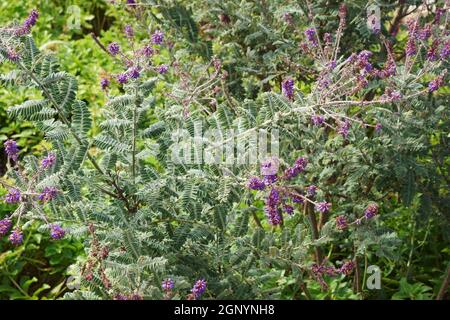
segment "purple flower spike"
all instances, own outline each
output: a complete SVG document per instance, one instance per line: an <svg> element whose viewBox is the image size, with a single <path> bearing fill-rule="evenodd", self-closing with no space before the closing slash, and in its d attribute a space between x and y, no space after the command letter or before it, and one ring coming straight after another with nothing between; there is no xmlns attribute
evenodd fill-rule
<svg viewBox="0 0 450 320"><path fill-rule="evenodd" d="M294 81L292 78L288 78L284 80L282 84L282 92L284 96L290 100L293 100L294 96Z"/></svg>
<svg viewBox="0 0 450 320"><path fill-rule="evenodd" d="M20 58L20 56L18 52L12 49L8 49L7 52L7 59L13 62L15 62L19 60Z"/></svg>
<svg viewBox="0 0 450 320"><path fill-rule="evenodd" d="M376 132L380 132L382 129L382 124L381 123L377 123L375 126L375 130Z"/></svg>
<svg viewBox="0 0 450 320"><path fill-rule="evenodd" d="M346 229L348 227L348 223L346 217L343 215L339 215L341 216L336 217L336 225L337 229L342 230Z"/></svg>
<svg viewBox="0 0 450 320"><path fill-rule="evenodd" d="M323 202L317 203L315 207L316 211L318 211L322 213L328 213L331 208L332 204L325 201Z"/></svg>
<svg viewBox="0 0 450 320"><path fill-rule="evenodd" d="M102 90L106 90L110 85L110 83L109 79L105 78L102 78L100 81L100 83Z"/></svg>
<svg viewBox="0 0 450 320"><path fill-rule="evenodd" d="M313 47L317 46L318 44L318 42L316 34L316 30L313 28L307 28L304 33L307 39Z"/></svg>
<svg viewBox="0 0 450 320"><path fill-rule="evenodd" d="M299 158L298 158L293 166L286 169L284 175L286 179L291 179L295 177L300 173L304 171L308 163L306 158L302 157L301 157Z"/></svg>
<svg viewBox="0 0 450 320"><path fill-rule="evenodd" d="M350 122L348 120L344 120L346 121L339 123L338 132L340 134L346 139L348 137L350 126Z"/></svg>
<svg viewBox="0 0 450 320"><path fill-rule="evenodd" d="M304 203L304 199L301 197L297 195L291 195L291 198L294 203L302 204Z"/></svg>
<svg viewBox="0 0 450 320"><path fill-rule="evenodd" d="M167 291L171 291L174 287L174 280L170 278L163 280L162 283L162 289L167 292Z"/></svg>
<svg viewBox="0 0 450 320"><path fill-rule="evenodd" d="M50 234L51 238L56 239L54 240L59 240L63 238L64 237L66 232L65 231L62 227L56 224L54 224L50 226L51 230Z"/></svg>
<svg viewBox="0 0 450 320"><path fill-rule="evenodd" d="M129 70L128 75L131 79L136 79L140 77L140 68L138 67L133 67Z"/></svg>
<svg viewBox="0 0 450 320"><path fill-rule="evenodd" d="M292 215L294 211L294 208L290 205L285 205L284 204L283 209L287 214Z"/></svg>
<svg viewBox="0 0 450 320"><path fill-rule="evenodd" d="M18 157L19 149L17 145L16 141L9 139L4 144L5 151L9 159L14 160L12 161L17 161Z"/></svg>
<svg viewBox="0 0 450 320"><path fill-rule="evenodd" d="M9 218L5 218L1 220L0 221L0 236L4 236L9 231L12 226L12 223L10 219Z"/></svg>
<svg viewBox="0 0 450 320"><path fill-rule="evenodd" d="M163 74L167 73L169 67L167 65L163 64L157 67L157 69L158 73Z"/></svg>
<svg viewBox="0 0 450 320"><path fill-rule="evenodd" d="M134 37L134 31L131 25L126 25L124 29L125 36L130 39Z"/></svg>
<svg viewBox="0 0 450 320"><path fill-rule="evenodd" d="M154 49L149 45L145 46L145 47L141 49L143 55L147 57L149 57L153 55L154 53Z"/></svg>
<svg viewBox="0 0 450 320"><path fill-rule="evenodd" d="M364 215L366 219L370 219L374 217L378 212L379 207L378 206L377 204L370 204L366 209L364 212Z"/></svg>
<svg viewBox="0 0 450 320"><path fill-rule="evenodd" d="M39 200L43 202L47 202L50 201L56 197L58 193L59 192L57 188L53 187L45 187L44 189L38 197Z"/></svg>
<svg viewBox="0 0 450 320"><path fill-rule="evenodd" d="M122 74L117 75L117 81L121 84L126 84L128 81L128 75L126 73L122 73Z"/></svg>
<svg viewBox="0 0 450 320"><path fill-rule="evenodd" d="M120 51L120 47L118 43L117 42L113 42L108 45L108 50L110 54L114 56L118 54Z"/></svg>
<svg viewBox="0 0 450 320"><path fill-rule="evenodd" d="M9 190L5 197L5 202L9 204L15 204L21 201L21 194L19 190L15 188L13 188Z"/></svg>
<svg viewBox="0 0 450 320"><path fill-rule="evenodd" d="M251 177L248 182L248 188L252 190L264 190L265 186L266 186L264 182L257 177Z"/></svg>
<svg viewBox="0 0 450 320"><path fill-rule="evenodd" d="M431 93L437 90L442 86L444 82L443 79L443 75L439 76L430 82L428 86L429 92Z"/></svg>
<svg viewBox="0 0 450 320"><path fill-rule="evenodd" d="M311 117L311 119L312 123L316 126L320 126L324 123L325 119L325 117L321 115L315 115Z"/></svg>
<svg viewBox="0 0 450 320"><path fill-rule="evenodd" d="M352 271L354 269L355 265L353 262L354 261L346 261L338 270L338 272L343 274L345 275L349 275Z"/></svg>
<svg viewBox="0 0 450 320"><path fill-rule="evenodd" d="M312 185L311 185L307 187L307 196L310 197L314 197L316 195L317 187L318 186Z"/></svg>
<svg viewBox="0 0 450 320"><path fill-rule="evenodd" d="M56 155L53 153L51 152L42 160L41 165L42 169L47 169L54 165L56 161Z"/></svg>
<svg viewBox="0 0 450 320"><path fill-rule="evenodd" d="M23 234L20 228L18 227L12 231L12 232L9 237L9 240L12 244L17 246L18 245L22 244L23 238Z"/></svg>
<svg viewBox="0 0 450 320"><path fill-rule="evenodd" d="M158 45L162 44L162 43L164 39L164 33L162 31L158 30L156 30L151 37L152 43Z"/></svg>
<svg viewBox="0 0 450 320"><path fill-rule="evenodd" d="M193 287L191 291L195 298L195 299L199 299L201 296L205 291L207 286L207 282L203 279L198 279L200 280L197 280Z"/></svg>

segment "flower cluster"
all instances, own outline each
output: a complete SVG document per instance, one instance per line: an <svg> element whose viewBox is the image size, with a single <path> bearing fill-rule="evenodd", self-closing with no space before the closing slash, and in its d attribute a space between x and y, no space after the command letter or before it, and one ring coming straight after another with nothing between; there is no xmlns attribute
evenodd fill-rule
<svg viewBox="0 0 450 320"><path fill-rule="evenodd" d="M284 177L287 179L291 179L295 177L299 174L304 171L308 163L307 159L303 157L301 157L297 159L292 167L287 168L284 173Z"/></svg>
<svg viewBox="0 0 450 320"><path fill-rule="evenodd" d="M370 219L374 217L378 212L379 207L378 206L377 204L369 204L367 208L365 209L364 214L364 215L366 219Z"/></svg>
<svg viewBox="0 0 450 320"><path fill-rule="evenodd" d="M42 204L50 201L55 198L60 191L55 187L49 186L45 187L39 194L35 190L35 185L32 183L28 183L28 188L25 190L20 190L19 188L11 186L7 183L0 181L4 185L8 187L8 191L3 199L6 204L17 204L22 203L27 204L34 202L41 201ZM55 153L50 152L41 160L38 174L52 167L56 162L57 158ZM7 140L4 145L8 157L15 161L18 161L18 150L17 143L13 140ZM59 224L49 224L51 238L58 240L63 238L66 232ZM20 226L16 226L9 236L9 241L15 245L22 244L23 235ZM0 220L0 236L4 236L12 228L12 223L11 216ZM22 168L18 165L17 169L22 177L22 179L32 181L33 177L28 178L26 174L22 172ZM18 210L17 225L22 215L22 210ZM43 215L43 220L48 223L47 218Z"/></svg>
<svg viewBox="0 0 450 320"><path fill-rule="evenodd" d="M3 236L7 234L11 228L12 226L12 222L9 218L5 218L1 220L0 221L0 236Z"/></svg>
<svg viewBox="0 0 450 320"><path fill-rule="evenodd" d="M296 177L306 169L308 162L305 157L299 157L292 166L285 169L283 175L278 176L278 172L280 164L277 158L272 157L266 160L261 163L261 171L262 179L258 177L254 176L249 179L247 185L248 189L261 191L270 188L265 199L265 204L264 211L268 220L271 225L281 225L283 218L283 212L292 215L294 211L294 207L290 204L303 204L305 200L315 204L317 210L321 212L328 212L331 208L331 203L325 202L321 202L317 203L312 201L316 194L317 186L313 185L307 186L304 195L298 190L285 185L285 183Z"/></svg>
<svg viewBox="0 0 450 320"><path fill-rule="evenodd" d="M15 31L15 35L20 36L25 35L30 33L31 29L36 23L39 16L39 12L35 9L33 9L30 13L26 20L24 21L22 25L18 27Z"/></svg>
<svg viewBox="0 0 450 320"><path fill-rule="evenodd" d="M314 277L320 284L323 290L327 290L328 286L324 278L326 276L334 277L340 274L347 276L351 273L355 266L353 261L348 261L344 262L340 268L337 268L332 265L326 265L326 259L319 265L315 263L311 266L311 271Z"/></svg>
<svg viewBox="0 0 450 320"><path fill-rule="evenodd" d="M9 204L16 204L20 202L21 200L21 194L20 190L15 188L11 188L7 194L5 196L5 202Z"/></svg>
<svg viewBox="0 0 450 320"><path fill-rule="evenodd" d="M9 139L4 144L5 151L9 159L14 160L12 161L17 161L18 157L19 149L16 141Z"/></svg>
<svg viewBox="0 0 450 320"><path fill-rule="evenodd" d="M173 290L174 286L174 280L170 278L166 279L165 278L162 282L162 289L166 292Z"/></svg>
<svg viewBox="0 0 450 320"><path fill-rule="evenodd" d="M23 235L22 230L18 227L12 231L12 232L9 237L9 241L14 245L18 245L22 244L23 240Z"/></svg>
<svg viewBox="0 0 450 320"><path fill-rule="evenodd" d="M51 231L50 235L52 239L58 240L62 239L65 235L66 232L65 231L61 226L56 224L52 224L50 227Z"/></svg>
<svg viewBox="0 0 450 320"><path fill-rule="evenodd" d="M286 98L287 97L289 100L293 100L294 95L294 81L292 78L288 78L284 80L282 84L282 92Z"/></svg>
<svg viewBox="0 0 450 320"><path fill-rule="evenodd" d="M42 158L41 164L41 168L43 169L47 169L51 167L55 164L56 160L56 155L52 152L50 152L43 160Z"/></svg>
<svg viewBox="0 0 450 320"><path fill-rule="evenodd" d="M201 296L205 291L207 287L207 283L205 279L200 279L196 281L191 291L192 294L195 299L199 299Z"/></svg>
<svg viewBox="0 0 450 320"><path fill-rule="evenodd" d="M124 71L114 75L106 77L104 75L100 80L100 85L103 91L110 87L110 78L114 78L119 85L124 85L131 81L138 79L142 76L143 72L150 71L156 72L160 74L168 73L169 67L166 63L156 66L155 67L150 59L157 50L151 46L154 45L161 45L164 41L164 32L157 30L151 35L151 39L141 47L134 50L130 53L124 52L118 42L110 42L105 49L101 43L102 48L108 52L112 56L120 60L124 67ZM130 25L126 25L124 28L125 37L131 42L133 47L137 46L134 28ZM96 39L97 43L101 42L97 39Z"/></svg>
<svg viewBox="0 0 450 320"><path fill-rule="evenodd" d="M47 202L50 201L56 197L59 191L56 187L49 186L51 187L45 187L41 193L39 194L38 199L43 202Z"/></svg>

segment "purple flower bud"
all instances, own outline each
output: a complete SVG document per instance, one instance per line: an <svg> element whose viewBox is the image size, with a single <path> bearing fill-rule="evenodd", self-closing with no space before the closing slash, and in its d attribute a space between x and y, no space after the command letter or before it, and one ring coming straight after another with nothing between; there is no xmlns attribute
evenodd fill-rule
<svg viewBox="0 0 450 320"><path fill-rule="evenodd" d="M443 46L440 52L440 56L442 60L447 60L450 55L450 40L448 40Z"/></svg>
<svg viewBox="0 0 450 320"><path fill-rule="evenodd" d="M152 43L157 45L162 44L162 43L164 39L164 33L162 31L158 30L156 30L152 35L151 37Z"/></svg>
<svg viewBox="0 0 450 320"><path fill-rule="evenodd" d="M311 185L307 187L307 196L310 197L314 197L316 195L317 187L318 186L312 185Z"/></svg>
<svg viewBox="0 0 450 320"><path fill-rule="evenodd" d="M15 188L11 188L7 194L5 196L5 202L9 204L15 204L21 201L21 194L19 190Z"/></svg>
<svg viewBox="0 0 450 320"><path fill-rule="evenodd" d="M110 54L114 56L118 54L120 51L120 47L118 43L117 42L113 42L108 45L108 50Z"/></svg>
<svg viewBox="0 0 450 320"><path fill-rule="evenodd" d="M291 179L295 177L300 173L304 171L306 167L308 162L306 158L302 157L301 157L299 158L298 158L293 166L285 170L284 175L285 178L287 179Z"/></svg>
<svg viewBox="0 0 450 320"><path fill-rule="evenodd" d="M15 34L18 36L22 36L30 33L31 32L31 28L35 25L39 16L39 12L37 10L33 9L27 18L20 27L19 27L15 30Z"/></svg>
<svg viewBox="0 0 450 320"><path fill-rule="evenodd" d="M377 123L375 126L375 130L376 132L380 132L382 129L382 124L381 123Z"/></svg>
<svg viewBox="0 0 450 320"><path fill-rule="evenodd" d="M105 78L101 78L100 83L102 90L106 90L110 85L110 83L109 79Z"/></svg>
<svg viewBox="0 0 450 320"><path fill-rule="evenodd" d="M284 12L286 13L283 13L283 18L286 23L290 25L294 24L293 23L293 19L292 15L288 12Z"/></svg>
<svg viewBox="0 0 450 320"><path fill-rule="evenodd" d="M254 190L264 190L265 186L266 186L264 182L257 177L251 177L248 182L248 188Z"/></svg>
<svg viewBox="0 0 450 320"><path fill-rule="evenodd" d="M366 219L370 219L374 217L378 212L379 207L378 206L377 204L369 204L367 208L365 209L364 214L364 215Z"/></svg>
<svg viewBox="0 0 450 320"><path fill-rule="evenodd" d="M17 161L18 157L19 149L17 145L16 141L9 139L4 144L5 151L7 155L9 158L10 159L14 161Z"/></svg>
<svg viewBox="0 0 450 320"><path fill-rule="evenodd" d="M293 100L294 96L294 81L292 78L288 78L284 80L282 84L282 92L284 96L290 100Z"/></svg>
<svg viewBox="0 0 450 320"><path fill-rule="evenodd" d="M313 47L317 46L318 44L317 36L316 34L316 30L313 28L309 28L305 30L304 33L307 39Z"/></svg>
<svg viewBox="0 0 450 320"><path fill-rule="evenodd" d="M350 126L350 122L347 120L343 121L345 122L340 122L339 125L338 129L338 133L342 135L345 139L348 137Z"/></svg>
<svg viewBox="0 0 450 320"><path fill-rule="evenodd" d="M205 291L207 286L207 282L203 279L200 279L196 281L191 291L196 299L199 299L201 296Z"/></svg>
<svg viewBox="0 0 450 320"><path fill-rule="evenodd" d="M163 74L167 73L169 67L167 65L163 64L157 67L157 69L158 73Z"/></svg>
<svg viewBox="0 0 450 320"><path fill-rule="evenodd" d="M318 211L324 213L328 213L331 208L332 204L325 201L323 202L317 203L315 207L316 211Z"/></svg>
<svg viewBox="0 0 450 320"><path fill-rule="evenodd" d="M8 49L7 52L7 59L13 62L19 61L20 57L19 53L12 49Z"/></svg>
<svg viewBox="0 0 450 320"><path fill-rule="evenodd" d="M51 230L50 235L52 239L58 240L62 239L65 235L65 230L61 228L62 227L56 224L53 224L50 226Z"/></svg>
<svg viewBox="0 0 450 320"><path fill-rule="evenodd" d="M126 25L124 29L125 36L130 39L134 37L134 31L131 25Z"/></svg>
<svg viewBox="0 0 450 320"><path fill-rule="evenodd" d="M408 57L414 56L417 52L416 43L414 38L410 37L407 42L406 46L406 50L405 50L407 58Z"/></svg>
<svg viewBox="0 0 450 320"><path fill-rule="evenodd" d="M285 205L284 204L283 209L287 214L292 215L294 211L294 208L290 205Z"/></svg>
<svg viewBox="0 0 450 320"><path fill-rule="evenodd" d="M10 229L12 225L12 223L10 219L9 218L5 218L1 220L0 221L0 236L4 236Z"/></svg>
<svg viewBox="0 0 450 320"><path fill-rule="evenodd" d="M321 115L313 115L311 118L312 123L316 126L320 126L324 123L325 119L325 117Z"/></svg>
<svg viewBox="0 0 450 320"><path fill-rule="evenodd" d="M163 280L162 283L162 289L167 292L167 291L171 291L174 287L174 280L170 278Z"/></svg>
<svg viewBox="0 0 450 320"><path fill-rule="evenodd" d="M50 152L41 162L41 165L42 169L47 169L54 165L56 161L56 156L54 153Z"/></svg>
<svg viewBox="0 0 450 320"><path fill-rule="evenodd" d="M281 224L281 216L279 210L277 209L279 208L266 206L264 209L265 212L269 223L270 224L274 226Z"/></svg>
<svg viewBox="0 0 450 320"><path fill-rule="evenodd" d="M437 90L442 86L444 82L443 81L443 75L440 75L430 82L428 86L429 90L430 94L431 93Z"/></svg>
<svg viewBox="0 0 450 320"><path fill-rule="evenodd" d="M348 226L347 218L343 215L339 215L341 216L337 216L335 222L336 220L336 225L337 229L342 230L346 229Z"/></svg>
<svg viewBox="0 0 450 320"><path fill-rule="evenodd" d="M12 231L12 232L9 237L9 240L12 244L17 246L18 245L22 244L23 238L23 234L20 228L18 227Z"/></svg>
<svg viewBox="0 0 450 320"><path fill-rule="evenodd" d="M354 261L347 261L339 268L338 272L343 274L345 275L349 275L352 271L354 269L355 265L353 262Z"/></svg>
<svg viewBox="0 0 450 320"><path fill-rule="evenodd" d="M428 25L426 26L420 30L418 35L418 39L423 40L427 40L431 35L431 25Z"/></svg>
<svg viewBox="0 0 450 320"><path fill-rule="evenodd" d="M149 45L147 45L141 49L141 51L144 56L149 57L153 55L154 53L154 49Z"/></svg>
<svg viewBox="0 0 450 320"><path fill-rule="evenodd" d="M267 206L272 207L277 207L280 202L280 197L279 192L276 188L272 188L270 191L268 196L267 197L265 202Z"/></svg>
<svg viewBox="0 0 450 320"><path fill-rule="evenodd" d="M140 77L140 68L138 67L132 67L128 72L128 76L132 79L136 79Z"/></svg>
<svg viewBox="0 0 450 320"><path fill-rule="evenodd" d="M118 74L117 77L117 81L121 84L126 84L128 81L128 75L125 73L121 73L123 74Z"/></svg>
<svg viewBox="0 0 450 320"><path fill-rule="evenodd" d="M47 202L50 201L56 197L59 191L58 190L56 187L45 187L41 193L40 195L39 193L38 199L43 202Z"/></svg>
<svg viewBox="0 0 450 320"><path fill-rule="evenodd" d="M304 204L302 203L304 203L304 199L301 197L297 195L291 195L291 198L294 203Z"/></svg>

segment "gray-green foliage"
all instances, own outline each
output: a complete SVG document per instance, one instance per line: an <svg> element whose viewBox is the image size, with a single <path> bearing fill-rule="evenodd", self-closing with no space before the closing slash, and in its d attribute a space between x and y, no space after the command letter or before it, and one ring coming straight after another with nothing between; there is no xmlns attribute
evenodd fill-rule
<svg viewBox="0 0 450 320"><path fill-rule="evenodd" d="M89 226L95 226L95 238L111 251L102 264L111 287L107 286L97 271L88 282L82 261L71 271L82 278L82 288L65 296L72 299L107 299L119 293L137 293L147 298L163 298L160 282L166 277L174 277L178 294L183 298L196 278L208 279L208 298L284 298L287 290L295 296L310 278L311 252L318 246L330 251L330 260L335 263L372 253L383 259L395 259L399 238L377 219L349 232L338 232L334 226L334 216L344 214L355 219L361 216L368 202L379 202L383 213L390 211L389 199L398 195L405 206L411 205L415 195L420 192L424 210L431 215L430 201L440 197L440 190L427 194L423 187L440 189L435 165L416 160L434 147L428 137L433 126L448 126L448 111L443 107L447 101L433 98L374 104L367 113L364 106L355 105L349 110L338 107L334 111L348 116L359 115L366 123L378 118L383 126L382 134L354 124L347 140L329 128L311 126L310 116L318 111L314 95L298 92L293 103L278 93L271 91L244 98L228 83L232 95L231 99L222 99L213 107L187 99L193 93L175 81L171 85L171 95L161 107L157 105L153 90L160 78L139 79L124 86L124 94L112 97L103 109L103 118L98 124L102 133L90 137L93 120L86 103L77 99L77 79L60 69L55 58L38 50L31 37L25 36L17 40L25 53L12 72L1 77L2 83L28 87L42 96L9 108L10 117L32 121L52 144L58 159L54 168L38 177L37 186L57 185L64 192L47 207L55 220L63 222L73 236L86 236L86 252L92 252L93 241ZM279 158L289 164L301 155L309 159L309 170L291 183L302 187L315 183L320 189L317 197L333 203L333 211L321 228L318 240L312 236L308 220L299 206L282 228L272 228L266 223L262 209L262 195L245 189L246 178L257 173L256 165L228 166L224 164L178 164L171 160L172 134L183 128L190 134L180 144L191 143L198 123L202 124L203 130L216 129L225 139L230 129L237 135L256 130L280 130ZM285 73L275 68L281 62L278 51L265 56L267 47L258 39L273 43L278 35L262 22L257 23L250 18L262 10L247 3L237 10L232 2L224 2L217 10L234 11L237 21L230 36L241 40L244 46L252 47L248 57L251 62L246 81L252 82L253 67L257 66L258 83L268 83ZM196 23L185 7L162 7L161 15L192 44L188 57L199 55L210 60L210 43L200 40ZM424 86L399 83L405 97ZM37 158L26 159L26 169L32 173L38 169ZM292 53L293 44L287 40L280 50L284 55ZM284 285L276 284L282 275L290 278L291 283ZM447 204L437 202L437 215L445 212ZM27 217L36 218L40 215L31 207ZM23 180L13 172L9 172L19 186ZM214 142L204 138L201 147L208 147ZM332 246L339 246L339 254L331 255ZM158 119L146 126L149 114ZM263 58L277 63L262 63ZM247 34L250 27L255 33Z"/></svg>

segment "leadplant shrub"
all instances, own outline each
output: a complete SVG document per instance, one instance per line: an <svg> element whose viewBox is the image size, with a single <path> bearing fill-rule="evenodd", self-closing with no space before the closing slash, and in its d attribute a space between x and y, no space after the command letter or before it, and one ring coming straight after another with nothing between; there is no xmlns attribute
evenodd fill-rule
<svg viewBox="0 0 450 320"><path fill-rule="evenodd" d="M216 50L209 40L201 39L192 11L181 5L162 3L127 1L120 6L136 23L123 25L123 34L115 42L105 43L93 34L93 41L114 63L115 69L102 77L98 87L109 97L100 119L94 119L86 103L77 99L77 78L62 70L54 56L37 48L30 33L39 13L34 10L24 22L0 28L0 60L12 68L0 81L11 88L26 87L35 98L9 108L10 117L33 122L53 146L41 160L33 156L21 157L15 140L4 142L9 161L7 177L0 181L9 191L4 200L18 208L0 222L0 233L19 246L29 223L38 220L55 241L67 236L85 237L87 259L73 266L71 272L81 280L80 288L65 295L70 299L95 299L306 298L320 297L320 291L333 296L336 286L345 288L342 298L362 297L363 259L372 254L384 259L395 259L399 238L383 224L382 215L389 211L389 199L399 192L406 206L414 201L413 181L400 190L392 190L401 176L414 180L417 153L427 150L428 131L420 131L421 124L438 125L448 114L442 101L432 105L423 103L447 82L448 52L447 9L435 7L407 21L408 38L403 53L396 53L389 38L377 29L372 30L384 55L374 55L373 51L340 49L348 22L346 5L342 5L333 17L336 33L322 32L312 5L290 4L282 18L268 14L271 5L261 1L260 8L247 3L238 9L228 2L218 6L220 22L231 29L220 37L226 42ZM251 64L237 83L235 59L244 47ZM258 156L255 164L254 146L262 132L270 136L270 153ZM260 28L252 37L247 36L238 51L227 47L226 39L231 36L230 46L237 45L248 28ZM294 28L292 14L308 17L309 27L302 31ZM281 22L294 31L290 34L267 31ZM261 21L255 24L255 10L261 13ZM354 283L356 295L352 293L350 278ZM267 42L262 48L258 39Z"/></svg>

